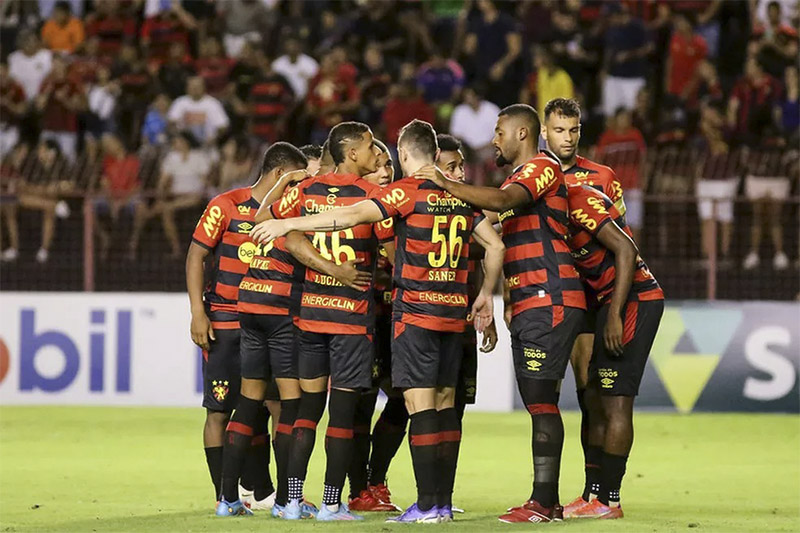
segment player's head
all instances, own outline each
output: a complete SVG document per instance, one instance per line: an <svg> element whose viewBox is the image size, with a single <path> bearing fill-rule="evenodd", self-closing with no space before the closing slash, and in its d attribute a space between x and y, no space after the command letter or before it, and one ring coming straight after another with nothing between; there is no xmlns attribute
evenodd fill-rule
<svg viewBox="0 0 800 533"><path fill-rule="evenodd" d="M269 176L275 179L288 172L304 169L307 167L308 161L305 155L296 147L286 142L276 142L267 149L264 154L262 160L260 174L260 179Z"/></svg>
<svg viewBox="0 0 800 533"><path fill-rule="evenodd" d="M440 152L437 162L437 166L445 172L448 177L461 182L465 181L464 163L465 159L463 154L461 141L452 135L444 134L438 134L437 141Z"/></svg>
<svg viewBox="0 0 800 533"><path fill-rule="evenodd" d="M404 174L409 175L416 171L421 166L434 162L438 156L438 145L435 131L430 123L416 119L414 119L401 129L398 139L398 157ZM410 168L415 166L418 168Z"/></svg>
<svg viewBox="0 0 800 533"><path fill-rule="evenodd" d="M492 143L496 151L496 164L500 167L510 164L515 161L524 147L533 147L537 145L540 128L538 114L534 108L525 104L513 104L501 110L498 116Z"/></svg>
<svg viewBox="0 0 800 533"><path fill-rule="evenodd" d="M552 152L564 163L571 162L576 155L580 139L581 127L580 121L581 115L580 105L576 100L565 98L556 98L547 103L544 110L544 123L541 127L541 135L546 142L548 149Z"/></svg>
<svg viewBox="0 0 800 533"><path fill-rule="evenodd" d="M369 127L365 124L358 122L342 122L332 128L327 141L334 164L338 167L348 168L352 172L362 176L375 171L377 167L377 156L373 149L373 136Z"/></svg>
<svg viewBox="0 0 800 533"><path fill-rule="evenodd" d="M309 144L301 147L298 149L306 156L308 163L306 169L309 175L314 176L319 172L320 166L320 161L322 154L322 147L318 145Z"/></svg>
<svg viewBox="0 0 800 533"><path fill-rule="evenodd" d="M382 141L375 139L373 148L377 154L378 162L377 170L362 177L366 180L377 185L383 187L391 183L394 178L394 168L391 153L386 145Z"/></svg>
<svg viewBox="0 0 800 533"><path fill-rule="evenodd" d="M335 164L332 157L330 152L328 140L326 139L322 146L322 151L320 159L320 166L318 172L320 175L332 172L335 170Z"/></svg>

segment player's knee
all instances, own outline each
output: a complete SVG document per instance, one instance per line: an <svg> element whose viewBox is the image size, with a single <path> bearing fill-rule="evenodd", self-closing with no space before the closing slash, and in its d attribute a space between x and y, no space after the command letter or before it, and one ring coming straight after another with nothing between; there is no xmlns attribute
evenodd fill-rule
<svg viewBox="0 0 800 533"><path fill-rule="evenodd" d="M405 404L409 414L415 414L415 413L431 409L435 409L436 401L435 389L409 389L404 392Z"/></svg>
<svg viewBox="0 0 800 533"><path fill-rule="evenodd" d="M436 394L436 409L441 410L454 407L455 403L456 389L452 387L446 387L437 389Z"/></svg>
<svg viewBox="0 0 800 533"><path fill-rule="evenodd" d="M230 413L218 411L206 410L206 418L205 425L207 429L224 432L230 417Z"/></svg>

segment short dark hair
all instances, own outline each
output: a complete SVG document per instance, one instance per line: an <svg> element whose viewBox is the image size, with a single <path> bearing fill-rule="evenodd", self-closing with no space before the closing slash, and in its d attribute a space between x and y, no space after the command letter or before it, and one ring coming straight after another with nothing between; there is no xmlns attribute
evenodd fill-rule
<svg viewBox="0 0 800 533"><path fill-rule="evenodd" d="M54 6L54 10L59 10L63 11L68 14L72 14L72 8L69 2L64 0L59 0L61 1L56 2Z"/></svg>
<svg viewBox="0 0 800 533"><path fill-rule="evenodd" d="M447 134L437 134L437 142L440 150L444 152L445 151L458 151L462 149L462 142L457 138L451 135Z"/></svg>
<svg viewBox="0 0 800 533"><path fill-rule="evenodd" d="M529 126L534 142L538 137L540 129L540 124L538 115L536 111L532 106L525 104L512 104L502 109L499 114L498 117L506 116L523 120Z"/></svg>
<svg viewBox="0 0 800 533"><path fill-rule="evenodd" d="M335 164L338 165L345 161L345 155L346 145L350 143L361 139L362 136L369 131L369 127L365 124L358 122L351 121L340 123L333 127L330 132L327 141L332 158Z"/></svg>
<svg viewBox="0 0 800 533"><path fill-rule="evenodd" d="M544 108L545 121L549 118L551 114L555 113L562 116L572 118L581 118L581 113L580 104L574 98L556 98L549 101Z"/></svg>
<svg viewBox="0 0 800 533"><path fill-rule="evenodd" d="M382 154L383 153L387 153L389 156L390 160L392 159L392 155L387 145L383 142L377 139L374 139L374 144L378 147Z"/></svg>
<svg viewBox="0 0 800 533"><path fill-rule="evenodd" d="M295 166L299 168L305 168L308 163L306 156L296 147L286 142L276 142L267 149L263 155L261 167L261 175L267 174L276 168L280 167Z"/></svg>
<svg viewBox="0 0 800 533"><path fill-rule="evenodd" d="M434 158L438 147L436 133L433 127L430 123L416 119L414 119L403 127L400 132L398 139L398 147L401 143L409 150L417 153L423 156Z"/></svg>
<svg viewBox="0 0 800 533"><path fill-rule="evenodd" d="M320 159L322 155L323 150L321 146L313 144L308 144L300 147L299 149L309 160L316 159Z"/></svg>

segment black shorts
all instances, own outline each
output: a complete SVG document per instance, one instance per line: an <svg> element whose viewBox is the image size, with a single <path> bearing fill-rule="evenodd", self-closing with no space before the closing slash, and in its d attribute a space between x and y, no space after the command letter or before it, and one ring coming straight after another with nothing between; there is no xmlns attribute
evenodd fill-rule
<svg viewBox="0 0 800 533"><path fill-rule="evenodd" d="M456 390L456 402L462 404L474 404L476 400L477 372L478 361L477 346L477 331L469 325L462 335L462 360Z"/></svg>
<svg viewBox="0 0 800 533"><path fill-rule="evenodd" d="M603 335L610 305L605 305L599 310L592 358L589 369L590 382L599 383L601 394L613 396L637 396L649 354L656 336L664 308L664 300L638 302L628 302L622 312L624 346L622 356L616 356L608 352L605 346Z"/></svg>
<svg viewBox="0 0 800 533"><path fill-rule="evenodd" d="M241 374L243 378L252 379L271 380L277 378L298 379L296 330L291 316L240 313L241 337Z"/></svg>
<svg viewBox="0 0 800 533"><path fill-rule="evenodd" d="M579 308L563 307L563 319L553 328L553 307L542 307L527 310L513 317L511 324L511 346L517 380L524 379L534 379L557 380L563 379L576 337L581 329L585 312Z"/></svg>
<svg viewBox="0 0 800 533"><path fill-rule="evenodd" d="M372 367L372 381L373 387L378 387L391 380L391 342L392 336L391 315L380 315L376 317L375 326L375 335L374 339L375 347L375 355Z"/></svg>
<svg viewBox="0 0 800 533"><path fill-rule="evenodd" d="M372 335L343 334L327 334L317 333L300 330L298 363L299 377L303 379L314 379L325 376L331 376L331 388L356 389L367 389L371 387L372 366L375 348Z"/></svg>
<svg viewBox="0 0 800 533"><path fill-rule="evenodd" d="M592 307L585 312L581 327L581 328L578 334L589 334L594 335L596 330L598 308Z"/></svg>
<svg viewBox="0 0 800 533"><path fill-rule="evenodd" d="M392 353L392 386L400 388L419 388L456 387L463 354L462 333L434 331L407 324L394 319L393 324Z"/></svg>
<svg viewBox="0 0 800 533"><path fill-rule="evenodd" d="M203 352L203 362L202 366L204 389L202 406L208 410L220 412L232 412L236 404L239 395L241 379L240 366L240 329L216 329L214 333L217 340L210 341L210 349Z"/></svg>

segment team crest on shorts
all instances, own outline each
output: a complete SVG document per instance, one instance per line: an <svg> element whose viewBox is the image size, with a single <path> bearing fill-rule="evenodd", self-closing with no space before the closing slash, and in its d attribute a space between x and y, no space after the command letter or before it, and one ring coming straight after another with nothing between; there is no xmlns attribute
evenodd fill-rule
<svg viewBox="0 0 800 533"><path fill-rule="evenodd" d="M212 393L215 399L219 402L224 401L228 394L229 390L229 382L226 380L212 380Z"/></svg>

